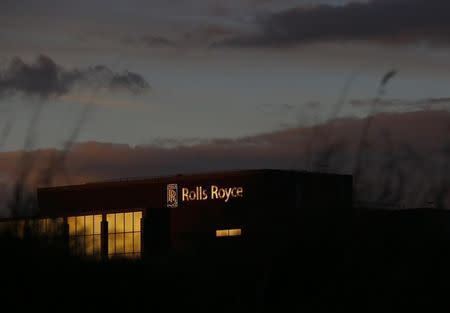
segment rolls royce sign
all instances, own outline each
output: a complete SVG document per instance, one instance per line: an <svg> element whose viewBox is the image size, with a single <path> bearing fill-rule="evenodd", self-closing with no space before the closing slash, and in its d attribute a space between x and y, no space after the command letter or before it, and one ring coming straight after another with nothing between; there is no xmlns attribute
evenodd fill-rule
<svg viewBox="0 0 450 313"><path fill-rule="evenodd" d="M178 206L178 188L177 184L168 184L167 187L167 207L170 208L177 208Z"/></svg>
<svg viewBox="0 0 450 313"><path fill-rule="evenodd" d="M223 187L215 185L211 185L208 187L200 186L196 186L192 188L184 187L181 188L181 202L199 201L212 200L220 200L226 203L232 199L244 197L244 188L239 186L240 187ZM172 208L176 208L179 204L178 184L167 184L167 207Z"/></svg>

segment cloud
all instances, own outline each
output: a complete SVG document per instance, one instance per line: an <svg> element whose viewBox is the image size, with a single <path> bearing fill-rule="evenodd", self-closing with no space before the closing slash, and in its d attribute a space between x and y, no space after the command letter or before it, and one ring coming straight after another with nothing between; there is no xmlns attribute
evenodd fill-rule
<svg viewBox="0 0 450 313"><path fill-rule="evenodd" d="M151 47L158 46L167 47L171 47L175 46L175 43L169 39L165 37L161 36L153 36L147 35L149 36L143 36L141 39L146 45Z"/></svg>
<svg viewBox="0 0 450 313"><path fill-rule="evenodd" d="M67 69L62 66L57 64L49 57L41 54L33 63L27 63L18 57L13 58L3 69L0 69L0 96L4 96L19 93L31 96L47 97L64 95L76 88L95 88L113 90L123 90L134 94L143 92L151 87L141 75L127 71L121 73L117 73L105 66L99 65L82 69Z"/></svg>
<svg viewBox="0 0 450 313"><path fill-rule="evenodd" d="M126 36L122 38L121 42L126 45L142 45L146 47L153 48L172 48L177 46L176 42L166 37L159 35L144 35L140 37L130 36Z"/></svg>
<svg viewBox="0 0 450 313"><path fill-rule="evenodd" d="M340 6L326 5L320 5L312 7L302 7L290 9L268 15L259 19L260 32L254 35L234 38L224 41L222 45L243 47L250 46L265 46L272 47L330 41L374 41L388 43L407 43L425 41L442 44L448 44L450 36L450 2L446 0L373 0L366 3L348 3Z"/></svg>
<svg viewBox="0 0 450 313"><path fill-rule="evenodd" d="M221 170L267 168L310 170L350 174L353 170L360 134L366 119L346 118L334 120L320 126L294 128L281 131L237 139L201 140L191 140L186 143L176 141L133 147L129 145L93 142L80 143L73 146L64 163L55 168L53 185L70 184L117 178L167 175ZM385 113L374 116L367 137L368 144L365 149L360 180L355 183L355 200L382 203L402 204L408 207L419 207L432 200L437 206L450 208L450 111L420 111L405 113ZM54 149L34 150L35 165L27 180L26 184L30 190L42 184L39 178L48 167L48 161L61 151ZM8 184L16 178L14 168L21 155L21 151L0 153L0 183Z"/></svg>
<svg viewBox="0 0 450 313"><path fill-rule="evenodd" d="M376 102L376 106L380 108L387 109L391 108L394 109L399 109L403 108L408 109L426 109L430 108L435 109L450 109L450 97L440 97L438 98L428 98L416 100L412 100L393 98L380 99ZM349 101L350 105L356 107L373 106L375 102L369 99L353 99Z"/></svg>

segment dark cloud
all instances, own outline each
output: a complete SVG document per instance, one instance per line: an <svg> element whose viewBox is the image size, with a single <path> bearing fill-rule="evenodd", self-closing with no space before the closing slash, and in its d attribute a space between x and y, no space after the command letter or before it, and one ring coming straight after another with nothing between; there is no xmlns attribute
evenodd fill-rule
<svg viewBox="0 0 450 313"><path fill-rule="evenodd" d="M136 73L131 72L127 72L120 74L115 74L111 72L109 73L113 75L111 75L108 84L110 88L115 89L123 89L128 90L134 93L139 93L149 88L150 86L142 76Z"/></svg>
<svg viewBox="0 0 450 313"><path fill-rule="evenodd" d="M49 57L41 54L33 63L27 63L18 57L13 58L4 69L0 69L0 96L21 93L28 95L43 97L56 96L64 95L76 87L87 88L92 88L121 89L129 92L136 93L142 92L150 88L149 85L143 77L138 74L126 71L122 73L117 73L105 66L99 65L82 69L67 69L62 66L57 64Z"/></svg>
<svg viewBox="0 0 450 313"><path fill-rule="evenodd" d="M152 176L220 170L267 168L316 170L343 173L352 173L361 131L366 123L365 119L347 118L332 121L316 127L287 129L282 131L232 140L228 139L203 141L199 140L186 143L176 141L166 144L132 147L127 145L93 142L74 144L66 160L55 169L55 178L51 183L58 185L124 177ZM367 135L367 143L359 180L355 183L355 199L373 202L400 204L407 206L422 206L431 200L438 206L450 208L450 203L444 201L450 194L450 113L446 111L420 111L407 113L385 113L374 116L371 127ZM43 183L39 179L41 172L48 169L48 161L60 152L54 149L44 149L33 152L37 161L25 185L32 190L38 185ZM0 152L0 183L13 181L14 167L22 152ZM312 134L316 139L314 146L309 145Z"/></svg>
<svg viewBox="0 0 450 313"><path fill-rule="evenodd" d="M156 48L162 48L166 47L167 48L174 47L178 46L176 42L166 37L159 35L146 35L139 37L131 36L127 36L123 38L122 38L121 42L126 45L145 46L145 47Z"/></svg>
<svg viewBox="0 0 450 313"><path fill-rule="evenodd" d="M376 106L380 107L389 108L424 108L422 109L431 108L450 108L450 97L442 97L440 98L428 98L416 100L412 100L393 98L389 99L380 99L377 103L376 101ZM349 101L350 105L355 107L372 106L374 105L374 100L362 99L353 99Z"/></svg>
<svg viewBox="0 0 450 313"><path fill-rule="evenodd" d="M194 46L214 46L216 42L219 42L227 38L230 38L239 34L243 33L238 27L232 27L218 23L215 24L207 21L206 23L192 27L185 27L185 29L181 29L178 35L171 38L161 35L126 36L121 39L121 43L127 45L131 45L139 47L154 48L181 48L181 49Z"/></svg>
<svg viewBox="0 0 450 313"><path fill-rule="evenodd" d="M349 3L341 6L323 5L308 8L302 7L283 11L260 18L259 23L261 32L256 35L245 37L236 37L222 43L223 45L240 46L278 46L329 41L378 41L396 43L425 41L448 44L450 36L450 2L446 0L373 0L366 3Z"/></svg>

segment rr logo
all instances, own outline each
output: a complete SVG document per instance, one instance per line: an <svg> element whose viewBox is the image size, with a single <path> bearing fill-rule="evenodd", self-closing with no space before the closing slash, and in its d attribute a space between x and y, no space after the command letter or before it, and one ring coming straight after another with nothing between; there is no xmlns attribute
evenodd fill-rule
<svg viewBox="0 0 450 313"><path fill-rule="evenodd" d="M178 189L177 184L168 184L167 187L167 207L170 208L177 208L178 206Z"/></svg>

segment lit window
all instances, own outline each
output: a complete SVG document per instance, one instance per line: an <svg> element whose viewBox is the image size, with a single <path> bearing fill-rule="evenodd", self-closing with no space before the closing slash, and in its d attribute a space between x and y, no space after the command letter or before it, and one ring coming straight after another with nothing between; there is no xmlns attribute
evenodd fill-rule
<svg viewBox="0 0 450 313"><path fill-rule="evenodd" d="M70 251L74 254L86 256L100 256L101 252L101 227L102 215L88 215L84 216L67 217L67 221L69 229L69 243Z"/></svg>
<svg viewBox="0 0 450 313"><path fill-rule="evenodd" d="M93 246L94 244L93 249L94 255L99 256L101 255L101 235L94 235L93 238L94 239Z"/></svg>
<svg viewBox="0 0 450 313"><path fill-rule="evenodd" d="M93 233L93 220L94 220L92 215L90 216L85 216L85 235L92 235Z"/></svg>
<svg viewBox="0 0 450 313"><path fill-rule="evenodd" d="M140 212L134 212L133 215L134 215L133 222L133 228L134 232L140 232L141 230L141 224L142 212L138 211Z"/></svg>
<svg viewBox="0 0 450 313"><path fill-rule="evenodd" d="M107 214L108 231L108 233L114 233L116 232L115 223L115 214Z"/></svg>
<svg viewBox="0 0 450 313"><path fill-rule="evenodd" d="M141 249L141 222L142 214L141 210L136 212L119 213L107 214L108 228L108 253L109 257L115 257L138 258L140 257Z"/></svg>
<svg viewBox="0 0 450 313"><path fill-rule="evenodd" d="M134 232L133 235L133 251L136 252L140 252L141 250L141 236L140 232Z"/></svg>
<svg viewBox="0 0 450 313"><path fill-rule="evenodd" d="M76 218L74 217L68 217L67 220L68 221L69 233L70 236L74 236L76 233Z"/></svg>
<svg viewBox="0 0 450 313"><path fill-rule="evenodd" d="M84 235L85 228L84 217L85 216L77 216L76 219L76 235Z"/></svg>
<svg viewBox="0 0 450 313"><path fill-rule="evenodd" d="M228 230L216 230L216 237L227 237L228 235Z"/></svg>
<svg viewBox="0 0 450 313"><path fill-rule="evenodd" d="M125 213L125 232L133 232L133 213L129 212L130 213Z"/></svg>
<svg viewBox="0 0 450 313"><path fill-rule="evenodd" d="M243 231L239 228L240 229L230 229L216 230L216 237L228 237L241 236L242 232Z"/></svg>
<svg viewBox="0 0 450 313"><path fill-rule="evenodd" d="M115 241L116 237L115 234L109 234L108 237L108 254L115 254Z"/></svg>
<svg viewBox="0 0 450 313"><path fill-rule="evenodd" d="M124 248L124 233L117 233L116 236L116 245L115 250L116 254L123 254L125 253Z"/></svg>
<svg viewBox="0 0 450 313"><path fill-rule="evenodd" d="M101 227L102 215L94 215L94 229L93 227L94 234L98 235L101 234Z"/></svg>
<svg viewBox="0 0 450 313"><path fill-rule="evenodd" d="M229 232L229 236L241 236L241 229L230 229Z"/></svg>
<svg viewBox="0 0 450 313"><path fill-rule="evenodd" d="M130 233L126 233L125 236L124 240L125 240L124 244L125 248L125 253L133 253L133 234L131 231Z"/></svg>
<svg viewBox="0 0 450 313"><path fill-rule="evenodd" d="M116 233L120 233L125 231L124 228L124 213L117 213L115 217L116 225Z"/></svg>
<svg viewBox="0 0 450 313"><path fill-rule="evenodd" d="M88 235L90 236L85 236L85 254L88 256L92 256L94 253L94 240L93 236Z"/></svg>

